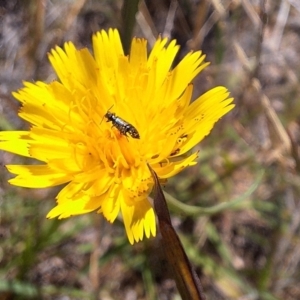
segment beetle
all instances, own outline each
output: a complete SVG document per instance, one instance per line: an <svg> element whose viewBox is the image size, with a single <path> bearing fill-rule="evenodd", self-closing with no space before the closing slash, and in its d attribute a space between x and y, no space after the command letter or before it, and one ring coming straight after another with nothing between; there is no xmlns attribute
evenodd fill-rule
<svg viewBox="0 0 300 300"><path fill-rule="evenodd" d="M139 139L140 137L140 136L136 128L131 124L119 117L114 113L112 113L108 110L106 114L104 116L107 120L107 122L112 122L113 126L117 128L120 132L122 134L126 136L127 136L128 133L132 138Z"/></svg>

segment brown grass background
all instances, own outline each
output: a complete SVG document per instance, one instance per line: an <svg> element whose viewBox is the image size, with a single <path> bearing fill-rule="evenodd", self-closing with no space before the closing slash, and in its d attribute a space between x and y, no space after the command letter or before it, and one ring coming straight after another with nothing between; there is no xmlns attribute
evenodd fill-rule
<svg viewBox="0 0 300 300"><path fill-rule="evenodd" d="M184 204L213 209L194 214L177 208L169 198L173 223L202 282L207 299L272 300L278 299L291 300L300 299L300 201L299 160L300 124L299 79L300 69L300 3L296 0L177 0L140 1L133 34L148 39L150 48L158 34L176 39L181 46L178 60L189 51L201 49L211 64L194 82L196 96L217 85L227 86L235 100L236 108L219 122L208 137L201 143L199 163L169 181L164 190ZM157 239L146 240L132 246L128 243L121 220L110 226L100 215L91 214L62 221L45 219L45 215L54 205L54 199L58 189L33 190L11 186L6 182L11 176L5 169L4 164L30 163L30 161L5 152L0 153L0 299L101 299L105 300L180 299ZM91 47L91 34L99 30L116 27L126 31L122 11L123 1L113 0L0 0L0 130L26 130L29 126L17 117L19 103L13 99L11 92L22 87L22 80L31 81L40 80L48 82L56 78L47 59L47 52L56 45L62 46L65 41L72 41L79 47ZM214 209L219 204L225 205L223 209Z"/></svg>

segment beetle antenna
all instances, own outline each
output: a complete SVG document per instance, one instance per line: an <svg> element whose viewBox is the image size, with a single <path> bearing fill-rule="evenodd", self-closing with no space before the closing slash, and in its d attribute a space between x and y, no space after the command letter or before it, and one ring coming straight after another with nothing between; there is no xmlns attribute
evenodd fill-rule
<svg viewBox="0 0 300 300"><path fill-rule="evenodd" d="M107 112L111 111L110 110L114 105L114 103L108 110Z"/></svg>
<svg viewBox="0 0 300 300"><path fill-rule="evenodd" d="M104 115L103 116L99 125L101 125L101 123L102 123L104 118L107 113ZM114 104L106 111L109 112L110 110L114 105Z"/></svg>

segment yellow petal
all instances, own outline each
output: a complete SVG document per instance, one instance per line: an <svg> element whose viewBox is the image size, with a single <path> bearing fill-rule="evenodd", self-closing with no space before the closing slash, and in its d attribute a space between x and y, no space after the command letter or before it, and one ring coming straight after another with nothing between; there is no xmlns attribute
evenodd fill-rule
<svg viewBox="0 0 300 300"><path fill-rule="evenodd" d="M9 180L10 183L14 185L31 188L42 188L56 186L67 182L71 180L70 174L60 173L56 173L58 172L52 170L46 165L7 165L7 169L12 173L18 175L14 178Z"/></svg>
<svg viewBox="0 0 300 300"><path fill-rule="evenodd" d="M48 213L46 217L51 219L52 218L58 217L59 219L71 217L70 216L78 215L91 212L92 211L96 209L97 208L91 208L87 205L90 201L90 197L86 196L85 197L83 196L82 198L74 201L68 201L61 204L59 204L55 207Z"/></svg>
<svg viewBox="0 0 300 300"><path fill-rule="evenodd" d="M97 76L97 66L94 59L86 48L79 50L76 49L73 43L69 42L64 44L64 49L57 47L51 51L49 55L49 59L52 65L64 86L72 91L75 87L78 88L88 88L92 83L96 84Z"/></svg>
<svg viewBox="0 0 300 300"><path fill-rule="evenodd" d="M94 34L93 39L93 48L95 59L98 65L100 72L107 71L114 72L118 69L118 65L119 57L124 55L120 37L118 31L110 28L108 34L103 30ZM106 75L109 77L113 74L112 73Z"/></svg>
<svg viewBox="0 0 300 300"><path fill-rule="evenodd" d="M104 217L111 223L115 220L120 210L120 194L121 188L118 184L114 184L108 192L106 198L104 199L99 212L102 212Z"/></svg>
<svg viewBox="0 0 300 300"><path fill-rule="evenodd" d="M170 163L154 165L152 166L159 178L163 179L171 177L175 175L184 169L188 166L192 166L196 164L195 160L196 160L198 156L198 152L196 152L187 157L187 158L175 161Z"/></svg>
<svg viewBox="0 0 300 300"><path fill-rule="evenodd" d="M155 216L154 211L151 205L147 199L138 202L134 205L128 205L126 200L124 197L121 202L121 209L124 223L128 239L131 244L139 241L143 239L144 233L148 239L151 235L154 236L156 235Z"/></svg>
<svg viewBox="0 0 300 300"><path fill-rule="evenodd" d="M228 112L233 109L234 105L230 103L232 103L233 99L228 97L229 93L224 87L216 87L200 97L189 106L185 114L186 118L184 126L184 131L187 136L186 143L180 147L180 154L186 153L188 151L198 143L206 136L207 136L217 121Z"/></svg>
<svg viewBox="0 0 300 300"><path fill-rule="evenodd" d="M29 141L31 141L30 136L30 132L26 131L8 131L6 132L0 132L0 149L6 151L19 155L27 157L30 157L29 150Z"/></svg>

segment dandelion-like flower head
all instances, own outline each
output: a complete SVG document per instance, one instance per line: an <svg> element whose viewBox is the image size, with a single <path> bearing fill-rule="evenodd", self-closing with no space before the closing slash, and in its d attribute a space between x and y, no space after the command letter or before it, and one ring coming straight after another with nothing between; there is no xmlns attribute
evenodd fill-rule
<svg viewBox="0 0 300 300"><path fill-rule="evenodd" d="M148 198L153 186L153 180L147 164L156 172L158 177L163 180L173 176L185 168L196 163L197 153L187 153L208 134L217 120L233 108L228 92L225 87L215 87L191 103L191 99L193 87L190 83L197 74L207 66L200 51L192 52L185 56L173 70L172 65L179 48L174 40L167 44L167 39L158 38L148 57L146 39L133 38L129 57L124 55L118 31L112 29L96 33L93 37L93 57L87 49L77 50L72 43L66 43L63 48L57 47L49 54L50 61L59 79L49 84L41 82L30 83L26 81L23 88L12 94L23 104L18 116L33 124L29 131L9 131L0 133L0 148L23 156L32 157L42 162L38 165L8 165L8 170L17 176L9 181L15 185L33 188L42 188L66 184L57 196L57 205L47 214L49 218L64 218L94 211L101 213L109 222L113 222L121 212L130 244L156 234L155 214ZM135 129L138 135L131 134Z"/></svg>

